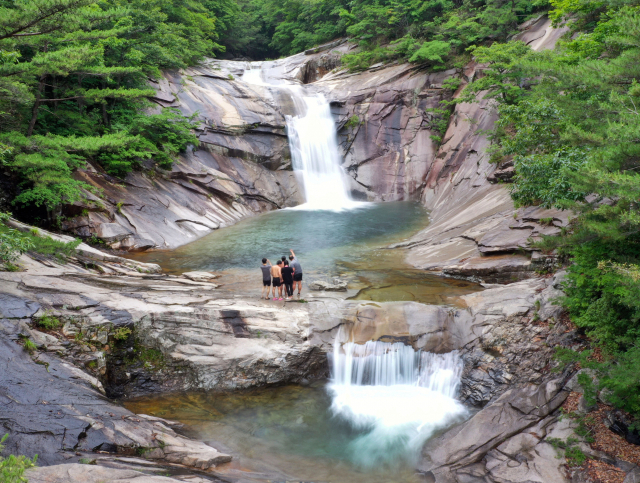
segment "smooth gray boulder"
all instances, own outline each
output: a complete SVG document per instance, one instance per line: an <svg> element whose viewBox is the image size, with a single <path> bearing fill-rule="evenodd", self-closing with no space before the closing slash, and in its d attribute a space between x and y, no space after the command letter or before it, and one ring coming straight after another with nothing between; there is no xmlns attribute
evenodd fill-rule
<svg viewBox="0 0 640 483"><path fill-rule="evenodd" d="M171 477L156 475L134 470L116 468L98 465L70 463L45 467L30 468L25 474L30 483L103 483L107 482L114 483L182 483L186 481L193 483L200 483L211 482L211 480L191 475L187 478Z"/></svg>
<svg viewBox="0 0 640 483"><path fill-rule="evenodd" d="M205 282L219 277L219 275L210 272L198 271L192 271L190 272L186 272L182 274L182 276L194 281L199 282Z"/></svg>
<svg viewBox="0 0 640 483"><path fill-rule="evenodd" d="M342 292L347 292L348 282L344 281L337 280L332 282L318 280L318 281L309 282L308 286L309 290L316 291Z"/></svg>
<svg viewBox="0 0 640 483"><path fill-rule="evenodd" d="M132 232L128 230L121 225L116 223L102 223L96 226L96 236L102 239L105 243L112 244L115 242L120 241L132 235Z"/></svg>
<svg viewBox="0 0 640 483"><path fill-rule="evenodd" d="M507 391L494 402L474 415L471 419L431 440L426 444L422 452L423 458L419 466L420 471L435 478L435 482L461 481L453 475L459 470L480 462L490 452L526 429L537 425L558 408L566 399L568 392L563 389L564 383L562 379L553 379L539 385L530 384ZM512 441L512 446L519 446L519 452L531 444L524 435L518 442ZM494 460L487 463L493 468L501 464L502 458L493 455Z"/></svg>

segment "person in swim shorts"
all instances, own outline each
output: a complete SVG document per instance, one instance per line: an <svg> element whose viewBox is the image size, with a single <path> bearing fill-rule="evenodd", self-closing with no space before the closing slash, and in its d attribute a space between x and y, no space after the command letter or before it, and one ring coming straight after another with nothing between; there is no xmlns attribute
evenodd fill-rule
<svg viewBox="0 0 640 483"><path fill-rule="evenodd" d="M286 292L286 300L290 300L293 296L293 290L294 270L289 266L289 262L285 260L284 266L281 270L282 278L285 288Z"/></svg>
<svg viewBox="0 0 640 483"><path fill-rule="evenodd" d="M263 279L263 284L261 296L261 300L263 298L269 300L270 296L271 282L271 267L272 267L271 263L268 258L263 258L261 268ZM266 295L264 294L266 289Z"/></svg>
<svg viewBox="0 0 640 483"><path fill-rule="evenodd" d="M294 251L291 248L290 252L291 254L289 257L290 265L294 270L293 289L295 289L297 284L297 295L300 296L302 283L302 278L303 274L301 265L295 255Z"/></svg>
<svg viewBox="0 0 640 483"><path fill-rule="evenodd" d="M278 260L277 264L271 267L272 282L273 288L273 296L274 294L273 300L283 300L282 295L282 288L281 269L283 265L282 261ZM276 286L278 289L279 294L276 298Z"/></svg>

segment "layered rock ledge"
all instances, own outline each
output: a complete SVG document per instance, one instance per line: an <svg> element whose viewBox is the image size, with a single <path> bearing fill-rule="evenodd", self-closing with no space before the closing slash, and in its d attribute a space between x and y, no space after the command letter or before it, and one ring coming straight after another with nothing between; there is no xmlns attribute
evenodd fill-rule
<svg viewBox="0 0 640 483"><path fill-rule="evenodd" d="M0 272L0 321L3 333L0 355L13 369L0 376L4 404L12 409L2 413L1 424L11 435L8 451L30 455L38 452L43 464L72 463L97 451L98 465L111 465L116 458L140 456L158 464L205 469L213 476L229 457L202 443L182 437L173 423L130 413L102 395L121 396L193 389L221 390L295 382L327 375L327 352L331 351L339 330L356 340L403 341L419 349L437 352L460 351L465 364L461 393L463 402L483 410L456 430L473 431L481 414L489 414L508 397L543 398L534 394L551 394L548 412L535 414L523 428L514 422L501 437L504 442L548 417L556 418L555 405L564 393L549 371L553 344L574 345L574 334L558 320L558 308L551 303L558 293L559 278L527 280L450 300L450 306L431 306L411 302L367 303L346 300L328 292L309 298L309 303L274 303L230 297L215 284L182 277L140 273L133 269L126 275L107 275L86 269L72 260L67 266L49 262L49 267L23 256L27 272ZM86 469L67 465L35 471L34 477L77 474L76 478L93 478ZM437 461L437 466L421 465L422 471L437 474L465 469L458 461ZM65 322L58 331L44 330L36 324L43 313ZM492 445L478 445L473 463L489 461ZM39 348L31 356L20 344L28 336ZM124 471L139 471L136 465L120 468ZM457 445L452 432L447 444ZM544 389L557 386L559 393ZM135 481L136 475L122 474Z"/></svg>

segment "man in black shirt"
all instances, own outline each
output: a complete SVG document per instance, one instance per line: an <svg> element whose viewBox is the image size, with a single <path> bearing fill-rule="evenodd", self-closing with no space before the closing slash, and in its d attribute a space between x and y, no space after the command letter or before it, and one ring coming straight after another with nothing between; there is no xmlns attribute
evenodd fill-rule
<svg viewBox="0 0 640 483"><path fill-rule="evenodd" d="M294 270L289 266L289 262L285 260L284 262L284 266L281 270L282 278L285 286L286 292L286 300L290 300L293 295L293 274Z"/></svg>

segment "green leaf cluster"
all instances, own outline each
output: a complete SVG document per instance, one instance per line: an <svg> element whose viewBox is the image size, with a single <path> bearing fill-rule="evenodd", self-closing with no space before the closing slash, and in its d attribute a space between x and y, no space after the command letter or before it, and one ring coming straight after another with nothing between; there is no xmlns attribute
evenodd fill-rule
<svg viewBox="0 0 640 483"><path fill-rule="evenodd" d="M74 171L91 161L103 166L109 174L122 177L148 159L166 169L185 147L197 141L191 130L195 127L194 118L183 118L174 109L148 116L154 91L148 87L149 78L158 78L163 70L184 68L225 49L218 42L220 28L225 29L238 10L237 2L230 0L14 0L0 3L0 160L18 181L20 190L14 204L44 208L51 219L59 213L61 205L80 200L88 185L74 178Z"/></svg>
<svg viewBox="0 0 640 483"><path fill-rule="evenodd" d="M17 230L7 229L0 231L0 262L6 264L10 264L18 259L21 255L33 247L29 240L25 239Z"/></svg>
<svg viewBox="0 0 640 483"><path fill-rule="evenodd" d="M0 212L0 262L4 263L5 267L19 258L21 254L28 252L34 252L42 255L55 256L60 262L65 263L68 256L73 255L81 241L77 239L73 241L66 242L55 240L48 236L42 236L37 229L33 229L30 233L22 233L19 231L8 227L5 223L11 214Z"/></svg>
<svg viewBox="0 0 640 483"><path fill-rule="evenodd" d="M8 457L4 458L0 456L0 480L4 483L28 483L28 479L24 475L25 471L30 468L35 466L37 461L37 454L32 458L28 458L24 456L9 455ZM10 434L5 434L0 440L0 453L4 448L3 442L4 444Z"/></svg>
<svg viewBox="0 0 640 483"><path fill-rule="evenodd" d="M574 322L604 353L604 363L581 359L582 364L597 371L600 389L604 389L608 401L640 418L640 184L640 2L633 0L551 0L553 20L558 23L568 22L572 29L553 50L534 52L516 42L476 48L473 52L477 60L486 64L485 76L470 85L462 97L469 101L481 96L492 99L499 115L492 137L492 156L495 161L513 160L516 173L510 194L518 206L535 205L573 210L572 225L557 237L547 238L537 244L540 249L556 249L571 262L565 286L566 297L563 302Z"/></svg>

